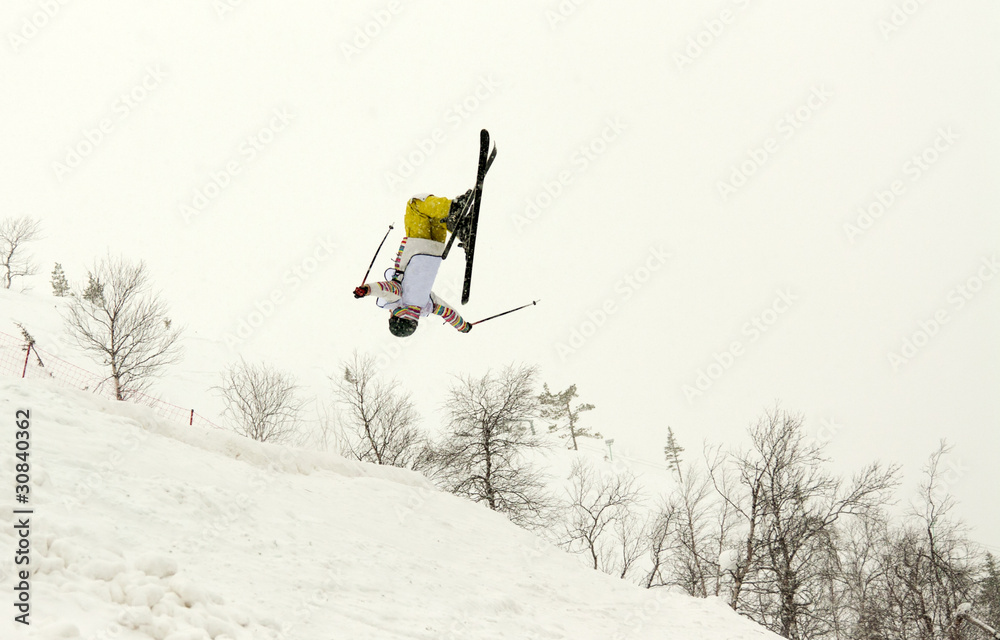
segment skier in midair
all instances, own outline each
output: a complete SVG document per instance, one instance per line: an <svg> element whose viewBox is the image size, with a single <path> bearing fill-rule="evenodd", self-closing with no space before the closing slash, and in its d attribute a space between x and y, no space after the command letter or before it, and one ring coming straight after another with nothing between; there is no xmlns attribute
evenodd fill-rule
<svg viewBox="0 0 1000 640"><path fill-rule="evenodd" d="M398 250L393 267L386 273L389 280L360 286L354 289L355 299L374 294L379 298L378 305L390 311L389 329L392 334L399 337L411 336L417 328L419 318L433 314L439 316L460 332L469 333L473 325L462 318L453 307L433 293L432 288L441 263L449 232L458 234L461 247L467 241L465 228L453 229L453 222L472 194L471 190L453 199L426 194L415 196L408 201L404 218L405 235Z"/></svg>

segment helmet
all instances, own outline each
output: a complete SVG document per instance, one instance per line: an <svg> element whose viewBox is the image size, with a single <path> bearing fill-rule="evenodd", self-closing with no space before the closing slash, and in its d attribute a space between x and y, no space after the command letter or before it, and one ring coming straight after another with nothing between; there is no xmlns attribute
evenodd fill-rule
<svg viewBox="0 0 1000 640"><path fill-rule="evenodd" d="M389 329L392 334L398 337L407 337L415 332L418 324L416 320L394 316L389 317Z"/></svg>

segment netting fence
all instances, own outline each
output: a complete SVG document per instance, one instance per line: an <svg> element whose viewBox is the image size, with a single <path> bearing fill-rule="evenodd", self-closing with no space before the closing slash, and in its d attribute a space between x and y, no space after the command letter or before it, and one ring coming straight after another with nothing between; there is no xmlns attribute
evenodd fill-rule
<svg viewBox="0 0 1000 640"><path fill-rule="evenodd" d="M16 376L27 379L41 379L52 380L73 388L90 392L112 400L116 399L113 381L108 377L104 377L77 366L41 349L35 343L0 332L0 374ZM136 393L129 396L128 401L149 407L162 417L172 421L182 421L188 424L221 429L219 426L193 410L181 407L144 393Z"/></svg>

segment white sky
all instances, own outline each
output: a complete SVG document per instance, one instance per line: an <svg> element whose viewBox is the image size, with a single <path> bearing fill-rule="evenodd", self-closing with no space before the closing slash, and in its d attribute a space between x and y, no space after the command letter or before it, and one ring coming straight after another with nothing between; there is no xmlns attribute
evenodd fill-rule
<svg viewBox="0 0 1000 640"><path fill-rule="evenodd" d="M279 364L318 388L353 349L384 356L390 372L412 390L431 430L451 374L533 362L554 390L576 382L583 401L597 405L587 421L636 458L658 462L669 424L693 457L703 441L742 444L745 426L775 402L805 416L812 433L829 436L829 453L844 472L875 459L902 464L911 490L922 464L942 437L955 445L950 485L978 539L1000 551L1000 513L997 497L1000 225L997 221L1000 7L986 0L953 3L853 0L831 3L725 2L423 2L214 1L49 3L11 0L0 11L0 174L3 215L33 215L43 221L47 238L35 247L43 267L33 295L46 295L52 262L61 261L74 281L105 250L146 260L178 322L187 327L187 359L166 387L184 405L214 403L205 390L228 361L242 355ZM480 127L488 128L501 149L485 188L472 301L461 311L472 321L541 297L538 306L460 334L431 320L404 344L388 336L384 312L350 297L389 223L397 226L373 272L380 275L400 238L404 200L418 191L454 197L472 185ZM457 304L461 262L445 263L437 290ZM223 343L258 308L267 312L263 323L235 349ZM184 217L200 189L212 196L202 212ZM419 166L396 182L388 179L409 157ZM893 367L907 337L922 345ZM703 394L685 394L704 370ZM860 207L881 215L860 221Z"/></svg>

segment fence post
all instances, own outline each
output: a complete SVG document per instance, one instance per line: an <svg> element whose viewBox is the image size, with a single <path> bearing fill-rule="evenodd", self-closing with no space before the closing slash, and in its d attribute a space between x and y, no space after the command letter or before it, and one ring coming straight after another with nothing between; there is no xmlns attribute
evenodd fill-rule
<svg viewBox="0 0 1000 640"><path fill-rule="evenodd" d="M190 414L189 422L189 426L193 426L193 422L194 414L195 413L194 409L191 409Z"/></svg>
<svg viewBox="0 0 1000 640"><path fill-rule="evenodd" d="M26 350L26 356L22 373L22 379L26 377L26 371L30 357L30 354L32 347L31 343L28 343Z"/></svg>

